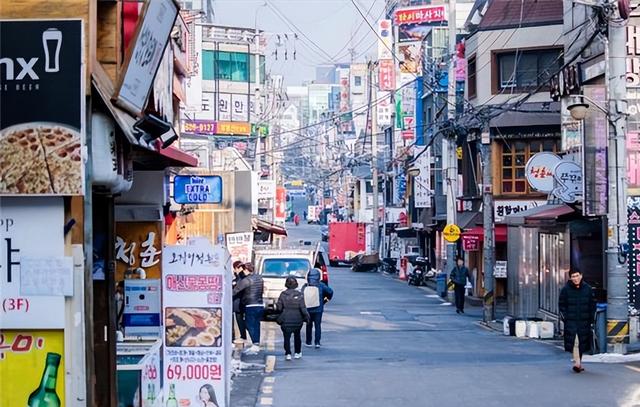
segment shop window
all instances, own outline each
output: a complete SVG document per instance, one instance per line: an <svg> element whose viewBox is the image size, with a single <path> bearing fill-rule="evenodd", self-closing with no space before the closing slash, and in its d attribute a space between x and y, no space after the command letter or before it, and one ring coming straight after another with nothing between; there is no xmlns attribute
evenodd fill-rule
<svg viewBox="0 0 640 407"><path fill-rule="evenodd" d="M531 190L525 177L525 170L526 164L530 157L539 152L544 151L557 152L559 149L559 140L548 139L546 140L536 140L532 141L526 140L506 140L502 142L501 163L501 180L500 185L501 193L505 195L516 194L528 194L536 192Z"/></svg>
<svg viewBox="0 0 640 407"><path fill-rule="evenodd" d="M539 307L543 310L557 315L559 312L558 306L559 294L562 287L566 282L566 273L563 269L562 259L564 258L564 241L560 234L550 234L540 233L539 238Z"/></svg>
<svg viewBox="0 0 640 407"><path fill-rule="evenodd" d="M548 49L544 50L532 50L505 52L494 54L494 60L496 64L498 82L496 87L494 84L494 91L501 91L505 90L516 91L528 91L545 85L550 77L559 70L563 63L561 55L562 49Z"/></svg>

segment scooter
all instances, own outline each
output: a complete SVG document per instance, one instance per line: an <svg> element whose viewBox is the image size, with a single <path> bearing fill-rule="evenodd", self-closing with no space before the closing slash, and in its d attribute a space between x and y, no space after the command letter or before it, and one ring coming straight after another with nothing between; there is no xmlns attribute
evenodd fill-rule
<svg viewBox="0 0 640 407"><path fill-rule="evenodd" d="M393 258L384 258L381 263L382 270L384 273L391 274L397 274L398 271L396 267L397 261L397 259Z"/></svg>
<svg viewBox="0 0 640 407"><path fill-rule="evenodd" d="M426 285L428 280L435 277L435 270L429 268L429 263L428 259L424 257L419 256L414 259L409 260L413 266L413 270L410 274L408 280L408 284L417 286Z"/></svg>

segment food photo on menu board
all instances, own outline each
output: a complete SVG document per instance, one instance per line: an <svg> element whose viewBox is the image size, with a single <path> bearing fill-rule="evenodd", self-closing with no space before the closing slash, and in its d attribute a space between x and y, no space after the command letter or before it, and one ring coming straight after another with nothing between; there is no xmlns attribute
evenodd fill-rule
<svg viewBox="0 0 640 407"><path fill-rule="evenodd" d="M168 307L165 311L165 326L166 344L170 347L220 347L222 344L222 308L174 308Z"/></svg>

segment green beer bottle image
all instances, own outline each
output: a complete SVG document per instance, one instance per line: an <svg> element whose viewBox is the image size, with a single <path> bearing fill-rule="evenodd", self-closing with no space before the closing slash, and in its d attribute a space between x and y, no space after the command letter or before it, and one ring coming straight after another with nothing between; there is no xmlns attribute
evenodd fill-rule
<svg viewBox="0 0 640 407"><path fill-rule="evenodd" d="M61 355L56 353L47 353L45 366L40 383L37 389L30 394L27 404L28 407L57 407L61 406L61 402L56 392L56 387L58 370L61 358Z"/></svg>
<svg viewBox="0 0 640 407"><path fill-rule="evenodd" d="M178 407L178 402L175 395L175 384L171 384L170 387L169 395L167 400L166 407Z"/></svg>

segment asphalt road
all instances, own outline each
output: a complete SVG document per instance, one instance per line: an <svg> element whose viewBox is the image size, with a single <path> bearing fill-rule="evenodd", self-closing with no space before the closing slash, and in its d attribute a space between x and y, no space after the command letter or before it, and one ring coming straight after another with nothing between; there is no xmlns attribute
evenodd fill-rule
<svg viewBox="0 0 640 407"><path fill-rule="evenodd" d="M377 273L352 273L349 268L331 268L330 281L336 295L325 309L322 346L319 350L303 348L303 359L289 362L284 360L280 331L276 330L274 351L277 361L273 378L268 381L269 397L257 400L279 407L458 406L640 406L640 365L606 364L588 364L584 373L576 374L570 370L570 355L557 347L557 343L505 337L478 324L481 317L481 309L467 309L466 315L457 315L451 305L444 303L430 290L408 286L404 283ZM291 240L318 239L320 235L319 226L289 226ZM265 324L265 330L273 331L276 327Z"/></svg>

